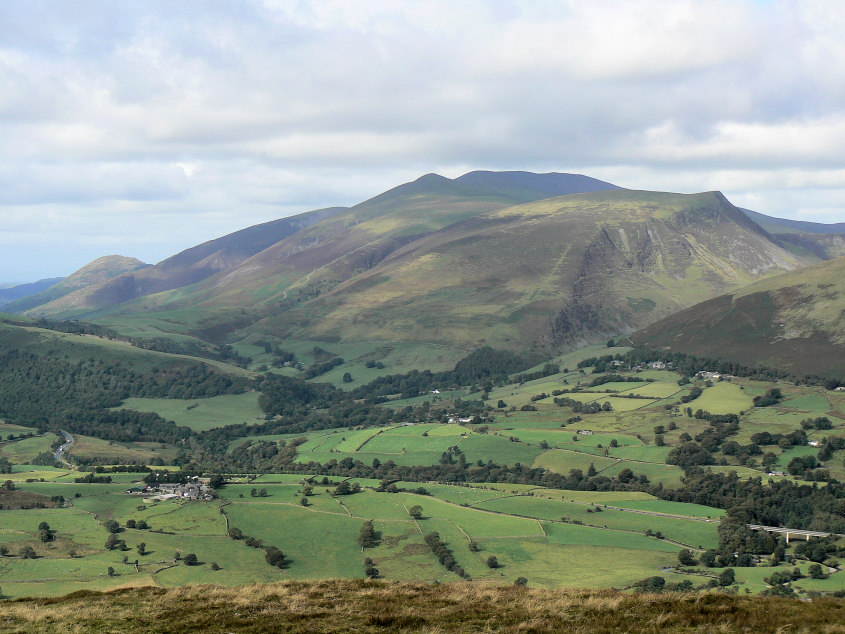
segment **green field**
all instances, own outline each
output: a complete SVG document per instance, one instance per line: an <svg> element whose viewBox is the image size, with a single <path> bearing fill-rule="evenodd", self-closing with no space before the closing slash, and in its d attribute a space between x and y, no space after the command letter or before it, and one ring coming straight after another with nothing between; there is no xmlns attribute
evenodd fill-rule
<svg viewBox="0 0 845 634"><path fill-rule="evenodd" d="M713 414L737 413L750 409L753 405L753 399L740 386L728 381L716 382L712 387L705 388L701 396L690 403L694 410L702 409Z"/></svg>
<svg viewBox="0 0 845 634"><path fill-rule="evenodd" d="M258 405L259 392L247 392L242 394L218 396L209 398L182 400L178 399L130 398L122 403L121 408L154 413L181 426L186 426L197 432L232 424L258 422L264 414Z"/></svg>
<svg viewBox="0 0 845 634"><path fill-rule="evenodd" d="M30 438L25 438L20 440L8 441L0 445L0 457L4 457L14 464L28 464L30 461L41 453L50 452L52 443L58 438L55 434L49 433L48 434L35 436Z"/></svg>
<svg viewBox="0 0 845 634"><path fill-rule="evenodd" d="M124 442L108 441L97 438L85 436L74 436L74 442L67 454L68 459L104 460L113 464L147 464L158 458L166 462L169 462L177 455L176 447L160 443L144 442Z"/></svg>
<svg viewBox="0 0 845 634"><path fill-rule="evenodd" d="M303 409L301 419L267 418L258 406L258 391L203 399L127 399L120 407L150 412L200 433L237 423L262 423L262 435L237 437L221 430L181 443L119 442L78 434L67 459L114 463L184 462L204 456L223 472L234 464L223 452L252 442L253 449L237 456L245 464L211 502L159 501L125 492L143 479L144 473L114 473L110 484L77 484L78 470L21 466L50 447L55 435L0 442L0 454L17 464L9 478L20 491L65 501L66 508L0 512L0 543L8 545L9 556L0 558L3 591L9 596L49 596L81 589L108 589L131 585L239 584L291 579L364 578L364 557L370 557L384 579L447 583L459 578L442 566L424 541L424 534L435 530L473 580L485 584L510 584L518 575L545 587L629 587L637 581L657 574L674 583L688 578L698 587L710 577L677 572L677 551L718 548L718 521L726 512L705 505L665 501L659 487L680 488L685 470L665 463L674 447L715 427L706 419L687 415L686 406L716 414L741 412L737 434L725 438L745 446L757 432L790 434L809 416L831 415L833 430L810 430L813 440L840 434L845 422L837 415L845 397L827 395L818 387L737 379L716 382L687 406L678 400L696 384L678 386L679 374L663 370L618 371L639 380L586 386L600 376L574 367L585 350L559 359L569 371L527 382L493 386L483 410L479 392L464 388L389 402L391 424L373 428L329 416L322 404ZM343 365L315 381L340 381L343 371L353 373L352 388L380 373L364 364L375 359L385 363L384 372L398 372L402 356L414 347L420 363L436 360L444 369L454 363L458 348L297 340L289 346L305 364L313 361L316 344L347 359ZM710 471L748 478L765 477L759 453L741 458L715 450ZM128 551L106 551L104 521L147 521L149 530L122 529ZM228 537L227 525L284 551L289 562L282 570L268 565L262 549ZM583 403L611 403L613 410L591 413L555 405L551 392L578 387L567 395ZM740 590L759 592L771 568L737 569ZM778 455L777 469L784 469L793 457L818 455L818 447L761 447ZM753 407L752 399L774 385L782 387L784 400L771 407ZM481 422L457 425L438 422L463 413L458 398L470 402ZM378 544L362 552L357 536L364 521L373 520ZM833 591L841 586L839 572L827 579L802 581L805 590ZM253 357L252 370L265 361L263 347L241 342L238 350ZM335 486L347 476L363 490L352 495L334 496ZM37 526L43 519L56 530L56 540L42 544ZM824 465L834 477L844 474L841 451ZM536 484L550 482L597 491L548 489ZM586 475L592 466L599 477L580 485L572 471ZM2 437L28 430L0 423ZM190 567L180 561L188 553L196 554L200 563ZM27 544L36 549L36 559L18 557ZM473 482L483 470L499 482ZM204 438L220 438L221 447L200 444ZM409 508L422 506L422 519L411 518ZM485 565L490 555L498 557L500 568ZM403 408L427 402L409 415ZM305 479L312 490L303 505ZM608 348L593 347L590 353L604 355ZM277 467L290 473L260 473ZM415 472L401 467L435 467ZM143 540L147 554L136 551Z"/></svg>
<svg viewBox="0 0 845 634"><path fill-rule="evenodd" d="M435 529L474 580L490 583L507 583L517 576L527 576L532 584L554 587L625 586L656 573L679 582L685 576L662 569L674 565L680 547L709 548L717 546L717 520L724 512L708 507L662 501L637 491L564 491L508 483L482 483L469 486L424 483L428 495L375 492L378 481L361 479L362 492L337 498L331 495L334 485L315 484L307 506L302 506L302 475L267 474L254 481L227 485L213 502L145 501L124 491L144 474L115 474L113 484L75 484L67 471L44 469L14 474L20 488L46 495L62 495L73 503L71 508L0 512L0 541L14 555L27 545L34 545L38 558L27 560L12 556L0 558L4 595L12 597L57 595L80 589L107 589L130 585L237 584L287 579L363 578L363 556L371 557L385 579L449 582L458 578L439 564L422 539L424 534ZM389 427L373 438L387 437L402 443L407 437L453 439L461 437L458 426ZM262 551L227 537L227 524L283 550L289 562L283 570L265 563ZM148 530L124 529L119 534L129 549L125 552L104 550L107 534L102 523L111 518L123 525L130 519L147 521ZM363 553L356 539L365 519L374 519L379 544ZM768 569L736 570L741 584L757 590ZM46 520L57 536L53 542L43 545L37 538L37 524ZM826 590L839 583L836 576L806 586ZM194 552L200 564L188 567L175 558ZM410 517L408 508L420 504L424 516L418 521ZM496 555L501 567L492 570L484 564L488 556ZM421 483L407 482L397 485L415 490ZM252 489L266 489L266 496L253 497ZM146 554L139 556L136 546L146 543ZM470 539L478 545L478 553L468 550ZM644 534L661 532L663 539ZM116 576L107 575L109 565Z"/></svg>

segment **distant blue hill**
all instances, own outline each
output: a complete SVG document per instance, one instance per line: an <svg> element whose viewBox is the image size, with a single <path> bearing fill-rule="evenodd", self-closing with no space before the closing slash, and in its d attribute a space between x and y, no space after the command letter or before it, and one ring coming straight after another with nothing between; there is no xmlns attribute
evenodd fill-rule
<svg viewBox="0 0 845 634"><path fill-rule="evenodd" d="M41 292L62 281L63 277L43 279L35 282L17 285L10 288L0 289L0 306L4 305L10 302L30 296Z"/></svg>

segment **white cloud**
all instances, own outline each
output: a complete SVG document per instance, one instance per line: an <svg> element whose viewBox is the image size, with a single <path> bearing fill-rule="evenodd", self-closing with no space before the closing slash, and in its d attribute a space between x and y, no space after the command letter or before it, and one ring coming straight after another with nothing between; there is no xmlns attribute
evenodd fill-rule
<svg viewBox="0 0 845 634"><path fill-rule="evenodd" d="M37 245L74 241L68 252L94 259L103 243L149 261L248 224L316 207L353 203L428 171L454 175L475 168L580 171L630 187L691 191L717 189L763 212L827 221L843 221L845 204L845 7L838 1L615 0L551 2L494 0L381 2L349 0L180 3L62 3L14 0L0 4L0 239L6 246L1 261L8 271L19 258L30 258L31 277L67 273L77 260L51 249L39 255Z"/></svg>

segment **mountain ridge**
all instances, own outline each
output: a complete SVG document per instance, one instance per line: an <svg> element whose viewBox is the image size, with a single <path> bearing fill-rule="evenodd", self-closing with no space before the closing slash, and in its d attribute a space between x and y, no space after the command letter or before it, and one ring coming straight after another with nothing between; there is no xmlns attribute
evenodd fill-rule
<svg viewBox="0 0 845 634"><path fill-rule="evenodd" d="M451 179L435 174L424 175L350 207L312 212L251 227L186 250L138 273L126 274L29 312L87 319L119 329L121 323L156 323L147 330L191 336L218 344L267 339L422 342L468 349L489 344L525 351L571 347L621 333L634 332L670 314L766 277L819 261L813 254L797 253L718 192L686 194L632 190L577 174L476 171Z"/></svg>

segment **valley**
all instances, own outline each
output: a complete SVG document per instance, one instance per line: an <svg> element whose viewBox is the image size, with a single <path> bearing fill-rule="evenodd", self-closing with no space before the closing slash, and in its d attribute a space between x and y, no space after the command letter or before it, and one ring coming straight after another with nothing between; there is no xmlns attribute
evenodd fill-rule
<svg viewBox="0 0 845 634"><path fill-rule="evenodd" d="M689 597L783 597L840 601L845 591L845 368L841 363L841 262L834 233L807 222L798 226L736 208L718 192L687 195L627 190L578 175L473 172L453 180L430 174L352 207L320 210L250 228L194 247L153 266L115 256L96 261L53 287L13 301L0 317L0 588L5 599L52 598L81 591L166 594L205 585L236 593L251 583L290 589L301 583L434 588L442 584L488 592L616 593L618 597L683 593ZM763 531L759 526L789 529L790 534Z"/></svg>
<svg viewBox="0 0 845 634"><path fill-rule="evenodd" d="M78 590L205 583L228 586L285 580L375 577L404 582L456 582L462 577L438 562L424 538L436 531L467 579L479 584L507 585L522 577L532 586L577 589L608 587L630 590L656 576L668 587L711 592L726 569L733 571L732 589L757 593L779 588L805 596L845 590L845 572L839 568L837 538L821 539L833 552L807 560L804 541L773 539L770 548L783 547L780 562L761 552L741 565L723 558L725 509L706 502L707 496L682 494L694 477L738 478L824 490L845 477L845 447L838 445L819 462L815 455L845 428L845 393L816 386L746 377L691 378L659 361L630 365L632 347L592 346L501 379L458 388L445 383L413 395L394 393L377 408L386 411L387 424L300 430L300 425L265 420L259 390L204 398L130 398L119 406L156 414L190 430L192 445L213 442L200 461L213 465L210 472L187 460L185 442L122 442L77 434L67 457L77 468L26 465L60 439L20 425L2 424L0 454L13 466L4 477L14 490L55 504L0 513L0 539L7 553L1 558L3 596L54 596ZM156 472L185 480L192 473L223 473L213 501L159 500L140 491ZM672 461L671 453L717 428L703 416L739 414L736 427L698 467ZM756 408L753 401L775 386L782 394L779 403ZM264 560L269 545L284 552L285 564L276 568ZM765 582L782 569L797 576L784 586ZM759 435L766 432L797 439L798 444L771 443ZM363 548L359 536L365 522L372 522L374 539ZM105 547L115 521L120 547ZM47 542L38 537L41 521L54 532ZM809 572L819 559L825 562L821 579ZM805 423L823 418L830 423L816 430ZM694 565L678 561L683 550L689 551ZM823 524L824 512L811 522L793 528ZM27 545L34 549L34 560L21 557ZM192 553L198 563L184 563Z"/></svg>

